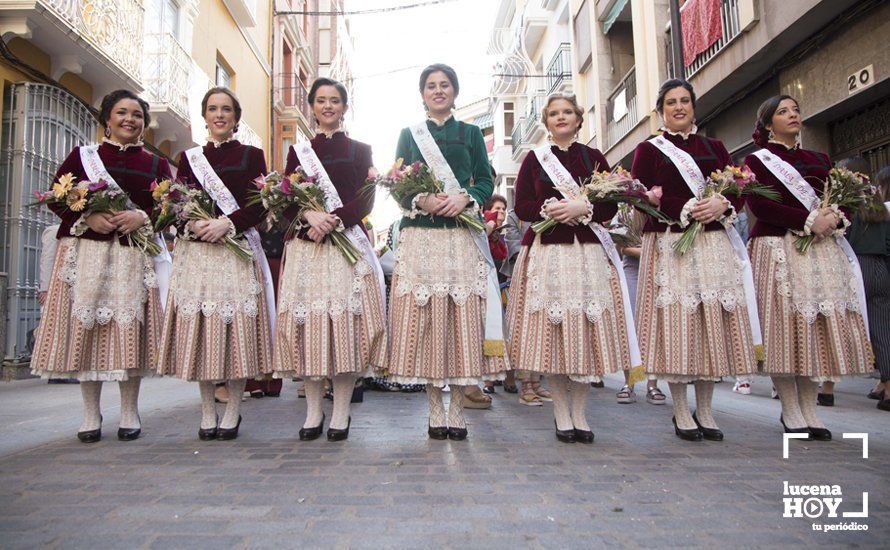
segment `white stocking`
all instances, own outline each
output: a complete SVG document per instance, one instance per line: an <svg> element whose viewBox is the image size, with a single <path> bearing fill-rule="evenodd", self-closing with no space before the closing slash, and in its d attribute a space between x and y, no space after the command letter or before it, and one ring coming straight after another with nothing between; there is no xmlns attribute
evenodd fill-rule
<svg viewBox="0 0 890 550"><path fill-rule="evenodd" d="M573 430L573 425L570 410L568 390L568 378L564 375L551 375L549 378L549 386L552 394L554 409L554 417L556 421L557 429L564 431Z"/></svg>
<svg viewBox="0 0 890 550"><path fill-rule="evenodd" d="M571 415L572 421L574 428L584 431L590 431L586 416L586 405L590 390L590 384L586 382L580 382L570 381Z"/></svg>
<svg viewBox="0 0 890 550"><path fill-rule="evenodd" d="M202 412L201 429L212 429L218 427L218 421L215 402L215 384L210 381L200 381L199 384L202 406Z"/></svg>
<svg viewBox="0 0 890 550"><path fill-rule="evenodd" d="M83 421L78 431L89 431L101 428L100 396L101 397L102 382L94 381L82 381L80 385L81 389L84 407L83 408Z"/></svg>
<svg viewBox="0 0 890 550"><path fill-rule="evenodd" d="M712 402L715 382L704 380L694 381L696 404L696 417L703 427L707 428L718 429L717 423L713 417L712 410Z"/></svg>
<svg viewBox="0 0 890 550"><path fill-rule="evenodd" d="M776 390L780 400L782 412L782 418L789 429L797 429L807 427L807 423L803 416L799 402L798 395L798 389L795 376L772 376L772 383Z"/></svg>
<svg viewBox="0 0 890 550"><path fill-rule="evenodd" d="M818 417L817 408L817 395L819 391L818 384L809 378L797 375L796 379L798 390L798 400L800 408L807 427L816 428L824 428L825 426Z"/></svg>
<svg viewBox="0 0 890 550"><path fill-rule="evenodd" d="M442 393L442 389L431 384L427 384L426 387L429 403L429 426L435 428L447 427Z"/></svg>
<svg viewBox="0 0 890 550"><path fill-rule="evenodd" d="M351 400L357 377L355 374L340 374L333 377L333 412L331 421L329 427L342 430L347 428L349 419Z"/></svg>
<svg viewBox="0 0 890 550"><path fill-rule="evenodd" d="M246 383L246 379L240 379L236 380L227 380L227 388L229 392L229 397L223 418L220 423L220 428L227 429L235 428L238 424L240 413L243 394Z"/></svg>
<svg viewBox="0 0 890 550"><path fill-rule="evenodd" d="M450 399L448 411L448 426L454 428L466 428L466 423L464 417L464 386L452 384L450 387Z"/></svg>
<svg viewBox="0 0 890 550"><path fill-rule="evenodd" d="M138 411L138 398L141 381L141 377L131 377L126 381L120 381L119 385L121 406L120 427L127 429L134 429L141 428L141 420Z"/></svg>
<svg viewBox="0 0 890 550"><path fill-rule="evenodd" d="M323 420L323 405L324 387L325 383L324 379L307 379L304 379L304 385L307 408L307 415L303 427L308 429L317 427Z"/></svg>
<svg viewBox="0 0 890 550"><path fill-rule="evenodd" d="M696 429L697 427L691 415L687 398L687 383L677 383L669 382L668 384L672 397L674 412L678 428L683 429Z"/></svg>

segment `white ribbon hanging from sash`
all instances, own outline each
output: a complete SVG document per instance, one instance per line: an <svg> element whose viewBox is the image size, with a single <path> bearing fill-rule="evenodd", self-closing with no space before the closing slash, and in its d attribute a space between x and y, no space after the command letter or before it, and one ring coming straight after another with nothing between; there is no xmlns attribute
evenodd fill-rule
<svg viewBox="0 0 890 550"><path fill-rule="evenodd" d="M501 356L505 354L502 311L498 279L493 258L492 257L485 232L466 228L473 237L478 249L489 265L487 281L484 345L484 354L490 356ZM430 132L425 121L411 128L412 135L426 163L436 177L444 183L444 191L449 194L458 194L461 188L460 184L453 171L439 148Z"/></svg>
<svg viewBox="0 0 890 550"><path fill-rule="evenodd" d="M762 359L762 336L754 285L752 266L744 243L733 225L724 225L725 230L734 251L743 266L742 278L748 313L750 328L758 359ZM673 163L691 191L696 198L701 197L707 180L701 170L690 155L662 136L658 136L647 140L668 157Z"/></svg>
<svg viewBox="0 0 890 550"><path fill-rule="evenodd" d="M95 182L104 181L111 189L125 193L108 172L98 153L98 145L80 147L80 158L89 180ZM152 257L159 293L162 310L166 307L170 276L172 272L172 259L164 240L160 235L155 234L155 239L162 252L158 255ZM127 195L127 209L143 211L132 202Z"/></svg>
<svg viewBox="0 0 890 550"><path fill-rule="evenodd" d="M186 156L194 174L205 190L224 214L228 216L240 208L231 192L213 169L203 152L203 146L197 146L186 151ZM275 312L276 306L274 288L270 268L262 246L260 234L253 226L243 233L252 251L254 261L259 265L264 279L263 284L265 294L271 332L274 334L276 318Z"/></svg>
<svg viewBox="0 0 890 550"><path fill-rule="evenodd" d="M820 206L820 200L812 187L792 165L764 148L753 153L764 165L786 188L802 206L810 211L817 210ZM866 332L870 339L864 285L860 265L857 257L847 239L841 234L837 234L834 241L839 245L847 258L856 280L856 291L859 302L859 311L863 318Z"/></svg>
<svg viewBox="0 0 890 550"><path fill-rule="evenodd" d="M622 297L623 308L631 363L630 368L641 366L642 362L626 278L620 255L608 231L600 223L592 222L587 225L596 235L618 275ZM553 182L555 188L567 199L574 198L568 191L577 196L580 192L580 187L563 164L552 153L549 145L544 145L534 149L534 154L544 170Z"/></svg>
<svg viewBox="0 0 890 550"><path fill-rule="evenodd" d="M319 185L325 196L325 208L328 213L343 206L342 200L329 175L312 147L311 142L307 140L303 140L292 146L300 162L301 166L308 175L317 179ZM385 313L386 303L386 291L383 271L380 263L368 237L356 224L345 230L345 234L356 247L362 251L363 257L373 270L376 277L383 307Z"/></svg>

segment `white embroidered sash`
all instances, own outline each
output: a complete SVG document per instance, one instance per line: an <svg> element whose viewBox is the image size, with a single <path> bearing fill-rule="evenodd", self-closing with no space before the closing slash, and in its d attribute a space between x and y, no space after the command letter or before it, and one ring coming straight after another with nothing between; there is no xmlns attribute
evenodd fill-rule
<svg viewBox="0 0 890 550"><path fill-rule="evenodd" d="M186 151L186 156L194 174L204 189L224 214L228 216L240 208L231 192L213 169L203 152L203 146L197 146ZM256 228L252 226L243 233L247 240L253 254L253 259L260 268L264 279L263 283L265 294L271 332L274 334L275 321L275 297L271 271L261 243L261 238Z"/></svg>
<svg viewBox="0 0 890 550"><path fill-rule="evenodd" d="M723 226L734 251L742 265L742 278L752 338L755 346L762 346L762 336L756 299L752 269L745 245L734 226L727 224ZM647 140L671 160L695 197L701 198L707 180L691 155L684 151L662 136L657 136Z"/></svg>
<svg viewBox="0 0 890 550"><path fill-rule="evenodd" d="M484 231L476 231L467 227L473 237L480 252L485 259L489 266L487 280L485 326L485 355L503 356L505 354L502 310L498 280L494 262L490 250L487 237ZM462 189L453 171L435 141L425 121L411 128L411 133L426 163L436 177L444 183L444 191L449 194L456 194Z"/></svg>
<svg viewBox="0 0 890 550"><path fill-rule="evenodd" d="M301 166L308 175L317 179L318 183L325 195L325 208L328 213L343 206L342 200L329 175L312 147L311 142L307 140L301 140L300 142L292 146L300 162ZM363 257L373 270L377 280L383 306L385 313L386 301L386 291L383 271L380 263L368 237L356 224L345 230L345 234L356 247L362 251Z"/></svg>
<svg viewBox="0 0 890 550"><path fill-rule="evenodd" d="M766 149L761 149L753 153L764 165L809 212L818 209L820 205L820 200L812 187L792 165ZM868 320L863 279L858 258L844 235L839 234L835 236L835 241L843 251L852 270L856 283L856 291L859 304L859 311L862 316L866 331L869 336Z"/></svg>
<svg viewBox="0 0 890 550"><path fill-rule="evenodd" d="M595 233L615 270L617 271L619 279L631 362L631 367L641 366L642 362L627 283L620 255L608 231L600 224L592 221L588 226ZM534 150L534 154L544 170L553 182L555 188L566 198L574 198L565 191L569 190L576 195L580 192L580 187L563 164L553 154L549 145L544 145Z"/></svg>
<svg viewBox="0 0 890 550"><path fill-rule="evenodd" d="M142 211L139 207L133 203L108 172L98 153L99 144L89 146L83 146L79 148L81 162L90 181L95 182L104 181L111 189L123 192L127 199L126 205L129 209ZM162 251L159 255L152 257L160 298L161 308L166 307L170 276L172 272L172 259L165 242L161 235L155 233L155 240Z"/></svg>

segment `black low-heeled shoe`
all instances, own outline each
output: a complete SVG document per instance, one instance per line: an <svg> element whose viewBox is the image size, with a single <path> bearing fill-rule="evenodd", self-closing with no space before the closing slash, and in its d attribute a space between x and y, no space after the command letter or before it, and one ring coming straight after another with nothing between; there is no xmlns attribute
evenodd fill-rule
<svg viewBox="0 0 890 550"><path fill-rule="evenodd" d="M594 432L587 430L582 430L575 428L574 433L575 440L580 443L588 444L592 444L594 441Z"/></svg>
<svg viewBox="0 0 890 550"><path fill-rule="evenodd" d="M219 440L233 440L237 438L242 418L240 414L238 421L234 428L219 428L217 438Z"/></svg>
<svg viewBox="0 0 890 550"><path fill-rule="evenodd" d="M709 428L705 427L699 422L695 412L692 416L696 424L704 439L714 441L721 441L724 439L724 435L722 431L718 428Z"/></svg>
<svg viewBox="0 0 890 550"><path fill-rule="evenodd" d="M198 434L199 440L204 441L215 440L218 436L218 428L219 420L217 415L215 423L216 425L212 428L204 429L206 428L199 428Z"/></svg>
<svg viewBox="0 0 890 550"><path fill-rule="evenodd" d="M97 442L101 440L101 427L103 420L102 414L100 417L100 427L94 430L78 431L77 434L77 438L83 443L93 443Z"/></svg>
<svg viewBox="0 0 890 550"><path fill-rule="evenodd" d="M807 439L812 439L812 435L810 432L809 428L805 427L801 428L788 428L784 421L784 417L780 415L780 422L783 427L785 433L803 433L809 436Z"/></svg>
<svg viewBox="0 0 890 550"><path fill-rule="evenodd" d="M703 438L702 432L698 428L692 429L680 429L677 424L675 416L672 418L672 422L675 428L675 434L681 439L688 441L701 441Z"/></svg>
<svg viewBox="0 0 890 550"><path fill-rule="evenodd" d="M340 441L348 439L349 431L351 424L351 415L348 419L348 423L346 429L341 429L329 428L327 432L327 437L328 441Z"/></svg>
<svg viewBox="0 0 890 550"><path fill-rule="evenodd" d="M141 433L141 417L137 417L139 421L140 428L123 428L119 427L117 434L118 439L121 441L130 441L138 439Z"/></svg>
<svg viewBox="0 0 890 550"><path fill-rule="evenodd" d="M448 435L448 428L444 426L437 427L428 426L428 434L429 438L437 440L443 440L447 439Z"/></svg>
<svg viewBox="0 0 890 550"><path fill-rule="evenodd" d="M576 442L576 437L574 429L566 430L560 430L555 420L554 419L555 430L556 436L558 440L564 443L572 443Z"/></svg>
<svg viewBox="0 0 890 550"><path fill-rule="evenodd" d="M466 439L468 435L468 431L467 428L463 428L447 427L447 437L452 440L460 441Z"/></svg>
<svg viewBox="0 0 890 550"><path fill-rule="evenodd" d="M321 420L317 426L309 428L301 428L299 431L299 440L304 441L308 441L316 439L322 434L325 415L323 414Z"/></svg>
<svg viewBox="0 0 890 550"><path fill-rule="evenodd" d="M832 440L832 434L830 430L823 428L808 427L807 429L811 436L811 439L821 441L828 441Z"/></svg>

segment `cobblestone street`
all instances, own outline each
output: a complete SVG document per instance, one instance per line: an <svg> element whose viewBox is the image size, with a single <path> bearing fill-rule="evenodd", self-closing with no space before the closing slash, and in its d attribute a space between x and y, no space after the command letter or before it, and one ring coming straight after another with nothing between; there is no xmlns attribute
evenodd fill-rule
<svg viewBox="0 0 890 550"><path fill-rule="evenodd" d="M241 436L234 442L197 441L198 402L196 388L173 380L147 380L142 394L143 436L131 444L117 441L116 388L109 384L104 393L105 440L86 446L73 437L80 417L78 386L50 386L35 380L0 385L4 451L0 488L0 546L7 548L241 548L330 547L383 548L458 547L462 548L523 547L586 548L610 545L736 547L826 545L882 546L887 537L890 506L884 498L890 466L886 416L863 396L871 381L852 380L838 386L837 407L819 410L837 438L832 443L791 442L791 460L782 460L778 402L768 399L768 381L757 379L753 396L734 395L728 383L719 385L714 403L726 442L683 443L670 431L671 406L615 405L616 378L608 380L606 390L594 390L588 414L597 439L593 446L559 444L553 436L551 407L524 407L498 389L492 411L469 411L470 438L463 443L427 440L425 394L365 392L365 403L354 406L350 439L343 444L296 441L305 405L288 381L281 397L246 401ZM845 499L840 510L860 510L862 491L871 491L867 532L815 533L808 519L782 519L782 481L841 485ZM870 458L862 460L860 440L842 440L841 432L862 431L870 431ZM47 439L28 443L27 437L49 433L51 425L62 426Z"/></svg>

